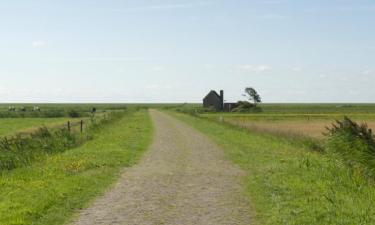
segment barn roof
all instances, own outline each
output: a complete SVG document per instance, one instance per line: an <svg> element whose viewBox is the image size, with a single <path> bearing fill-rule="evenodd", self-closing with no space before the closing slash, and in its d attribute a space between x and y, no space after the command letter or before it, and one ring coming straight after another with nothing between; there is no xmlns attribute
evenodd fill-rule
<svg viewBox="0 0 375 225"><path fill-rule="evenodd" d="M205 99L209 96L213 94L219 99L222 98L220 96L216 91L212 90L203 98Z"/></svg>

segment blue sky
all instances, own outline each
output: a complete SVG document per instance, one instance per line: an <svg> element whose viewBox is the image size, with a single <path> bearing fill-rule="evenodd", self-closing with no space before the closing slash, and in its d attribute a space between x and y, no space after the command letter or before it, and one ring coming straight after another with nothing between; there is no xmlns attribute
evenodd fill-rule
<svg viewBox="0 0 375 225"><path fill-rule="evenodd" d="M265 102L375 102L375 2L371 0L322 0L308 1L286 0L92 0L17 0L19 1L0 1L0 102L199 102L210 89L224 89L227 102L242 99L243 89L248 86L256 87Z"/></svg>

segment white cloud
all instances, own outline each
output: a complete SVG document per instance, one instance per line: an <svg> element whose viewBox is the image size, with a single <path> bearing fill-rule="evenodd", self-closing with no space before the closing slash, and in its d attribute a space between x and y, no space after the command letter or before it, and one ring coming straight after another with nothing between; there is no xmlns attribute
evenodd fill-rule
<svg viewBox="0 0 375 225"><path fill-rule="evenodd" d="M241 70L250 71L258 73L264 72L272 69L271 66L265 65L258 65L244 64L246 65L241 65L237 67Z"/></svg>
<svg viewBox="0 0 375 225"><path fill-rule="evenodd" d="M59 61L78 62L118 62L133 62L151 60L149 59L148 59L140 57L91 57L87 58L60 58L50 59L47 61Z"/></svg>
<svg viewBox="0 0 375 225"><path fill-rule="evenodd" d="M264 0L260 3L263 4L280 4L284 2L280 0L279 0Z"/></svg>
<svg viewBox="0 0 375 225"><path fill-rule="evenodd" d="M348 6L342 6L338 7L338 10L344 12L371 12L375 11L375 5L352 5Z"/></svg>
<svg viewBox="0 0 375 225"><path fill-rule="evenodd" d="M302 68L300 67L294 67L293 66L292 71L297 72L303 71L302 70Z"/></svg>
<svg viewBox="0 0 375 225"><path fill-rule="evenodd" d="M204 67L206 70L211 70L216 69L216 65L212 64L205 64Z"/></svg>
<svg viewBox="0 0 375 225"><path fill-rule="evenodd" d="M158 65L159 66L155 66L151 69L156 72L162 71L166 68L165 67Z"/></svg>
<svg viewBox="0 0 375 225"><path fill-rule="evenodd" d="M160 5L152 5L135 7L131 7L123 9L116 9L113 11L122 12L128 12L147 11L167 10L174 9L181 9L192 8L196 7L205 6L213 4L212 2L204 1L201 2L185 3L168 4Z"/></svg>
<svg viewBox="0 0 375 225"><path fill-rule="evenodd" d="M364 70L362 74L365 75L369 75L374 73L374 71L370 70L365 70L365 72Z"/></svg>
<svg viewBox="0 0 375 225"><path fill-rule="evenodd" d="M286 16L284 16L279 14L267 13L269 14L264 14L260 16L261 19L270 20L279 20L286 19Z"/></svg>
<svg viewBox="0 0 375 225"><path fill-rule="evenodd" d="M46 42L45 41L37 40L38 41L33 41L32 44L33 47L36 48L40 48L45 46L46 44Z"/></svg>
<svg viewBox="0 0 375 225"><path fill-rule="evenodd" d="M363 5L365 4L359 5L347 5L341 4L343 5L338 4L338 6L330 7L322 8L324 7L306 8L303 12L310 13L329 12L349 13L363 13L374 12L375 10L375 5L373 4Z"/></svg>
<svg viewBox="0 0 375 225"><path fill-rule="evenodd" d="M172 87L171 85L167 85L155 84L149 84L145 86L146 89L155 90L167 89L171 89Z"/></svg>
<svg viewBox="0 0 375 225"><path fill-rule="evenodd" d="M349 78L345 76L343 76L339 78L340 81L344 81L345 82L349 80Z"/></svg>

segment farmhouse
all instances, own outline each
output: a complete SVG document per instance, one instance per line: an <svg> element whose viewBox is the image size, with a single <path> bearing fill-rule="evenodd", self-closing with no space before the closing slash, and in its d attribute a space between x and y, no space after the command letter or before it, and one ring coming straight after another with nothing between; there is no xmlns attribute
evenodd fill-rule
<svg viewBox="0 0 375 225"><path fill-rule="evenodd" d="M206 108L212 108L216 110L217 111L226 111L230 112L230 111L238 106L237 103L224 103L224 91L222 90L220 90L220 96L216 91L212 90L206 95L206 96L203 100L203 106Z"/></svg>
<svg viewBox="0 0 375 225"><path fill-rule="evenodd" d="M240 105L237 103L225 103L224 102L223 111L230 112L234 109L238 107Z"/></svg>
<svg viewBox="0 0 375 225"><path fill-rule="evenodd" d="M223 110L224 100L224 92L222 89L220 92L220 96L216 91L212 90L206 95L206 96L203 100L203 106L206 108L212 108L216 110L217 111L221 111Z"/></svg>

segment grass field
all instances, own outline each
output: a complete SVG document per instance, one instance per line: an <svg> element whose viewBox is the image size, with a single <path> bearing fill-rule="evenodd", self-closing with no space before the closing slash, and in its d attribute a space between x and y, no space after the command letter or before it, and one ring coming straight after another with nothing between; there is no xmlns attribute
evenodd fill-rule
<svg viewBox="0 0 375 225"><path fill-rule="evenodd" d="M96 103L88 104L90 103L84 104L85 103L73 104L60 104L32 103L34 104L28 103L19 103L15 104L9 103L6 104L0 104L0 111L8 111L9 106L10 107L14 107L19 110L19 109L23 107L27 109L29 112L35 106L39 107L41 111L56 110L67 110L74 109L78 111L85 111L89 112L93 107L97 108L99 110L108 110L123 109L130 105L124 104L104 104Z"/></svg>
<svg viewBox="0 0 375 225"><path fill-rule="evenodd" d="M94 133L93 139L82 146L47 158L28 166L7 171L2 171L0 178L0 224L44 224L48 225L57 224L63 224L76 210L86 206L89 201L102 192L115 180L121 168L134 164L139 158L150 142L152 129L148 113L144 110L136 112L132 110L116 123L109 124Z"/></svg>
<svg viewBox="0 0 375 225"><path fill-rule="evenodd" d="M324 114L316 116L295 114L295 115L288 114L287 116L279 115L266 116L264 115L248 115L214 114L204 114L203 117L209 118L218 121L224 122L251 130L256 131L266 132L274 134L282 134L289 135L304 136L321 139L324 138L324 134L326 131L326 127L336 120L340 120L344 118L344 116L335 114ZM375 114L350 114L349 117L360 123L366 123L370 128L375 129Z"/></svg>
<svg viewBox="0 0 375 225"><path fill-rule="evenodd" d="M69 118L0 118L0 136L4 136L16 133L17 132L25 132L33 130L36 128L43 126L51 127L52 126L60 125L67 122L68 121L73 119Z"/></svg>
<svg viewBox="0 0 375 225"><path fill-rule="evenodd" d="M367 123L369 127L375 129L375 104L355 104L351 105L331 104L261 104L263 112L259 113L202 113L200 116L214 120L228 123L255 131L268 132L268 133L286 135L304 136L321 139L323 138L323 134L326 130L326 126L330 126L333 121L342 119L346 116L360 123Z"/></svg>
<svg viewBox="0 0 375 225"><path fill-rule="evenodd" d="M42 157L23 166L1 171L0 182L0 224L41 224L50 225L66 223L77 210L84 208L97 196L105 191L108 186L115 181L121 168L133 165L140 157L151 141L152 125L146 108L178 109L186 114L168 111L174 116L207 135L223 149L227 157L248 173L243 182L247 196L252 203L256 215L255 224L291 224L295 225L346 224L375 224L375 210L372 206L375 195L374 180L365 178L362 173L348 167L335 155L325 152L314 152L307 144L297 144L295 137L311 137L324 147L325 139L322 133L327 125L346 116L360 122L365 122L375 129L375 104L262 104L263 112L257 113L235 113L199 112L200 106L195 104L156 104L152 105L138 104L129 105L117 104L99 104L97 118L103 116L108 112L126 109L123 118L99 127L78 147L68 148ZM32 131L44 124L51 127L65 124L67 120L90 119L85 117L75 118L59 117L63 114L57 114L58 118L0 118L0 136L12 135L18 132ZM67 112L71 110L88 113L93 106L88 104L78 105L71 104L63 105L40 105L43 110ZM0 109L7 115L8 105L0 105Z"/></svg>
<svg viewBox="0 0 375 225"><path fill-rule="evenodd" d="M355 103L357 104L345 103L296 103L276 104L278 103L272 104L259 104L263 109L263 113L274 114L278 114L282 113L287 114L339 114L358 113L362 114L375 113L375 104L361 104Z"/></svg>
<svg viewBox="0 0 375 225"><path fill-rule="evenodd" d="M344 225L361 224L375 224L375 209L373 203L375 196L375 190L373 182L365 179L361 174L357 174L345 166L336 158L328 154L321 154L292 143L280 137L248 131L242 129L208 120L190 116L185 114L173 113L173 115L211 137L217 143L223 148L228 158L248 172L244 182L248 196L253 204L255 210L257 224L284 224L305 225L338 224Z"/></svg>

